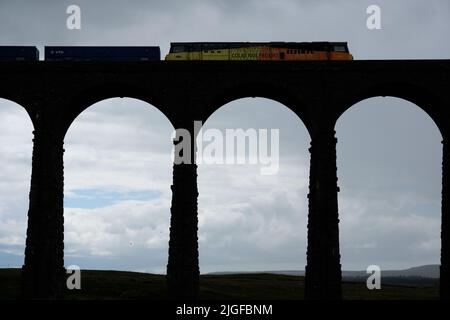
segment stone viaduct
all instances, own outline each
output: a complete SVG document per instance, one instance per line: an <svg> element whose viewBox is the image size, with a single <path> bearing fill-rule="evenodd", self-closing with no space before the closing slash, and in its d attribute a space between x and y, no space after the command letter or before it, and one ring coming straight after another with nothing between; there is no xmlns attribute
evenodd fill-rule
<svg viewBox="0 0 450 320"><path fill-rule="evenodd" d="M267 62L171 61L137 62L0 62L0 97L16 102L26 109L34 126L31 186L29 197L28 224L24 264L22 270L24 296L30 298L61 298L66 277L64 265L64 211L63 207L64 187L64 137L70 125L81 112L96 102L113 97L132 97L148 102L166 115L175 128L193 129L194 120L204 121L218 108L233 100L246 97L264 97L280 102L289 108L303 121L311 137L310 158L308 236L305 296L309 299L340 299L342 295L339 238L338 194L339 190L337 178L335 124L340 115L357 102L374 96L392 96L408 100L421 108L430 116L442 134L443 153L442 166L442 207L440 293L442 299L450 299L450 60L362 60L356 61ZM173 167L172 201L170 225L169 258L167 268L167 282L171 298L197 299L199 281L197 196L197 166L193 164L180 164Z"/></svg>

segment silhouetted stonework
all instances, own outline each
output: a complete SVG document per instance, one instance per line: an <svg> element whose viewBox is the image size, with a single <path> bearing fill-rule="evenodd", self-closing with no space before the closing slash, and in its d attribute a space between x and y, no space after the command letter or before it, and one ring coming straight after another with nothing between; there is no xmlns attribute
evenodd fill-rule
<svg viewBox="0 0 450 320"><path fill-rule="evenodd" d="M442 209L441 242L441 256L440 279L440 297L446 299L450 299L450 145L449 147L450 140L447 134L444 136L443 145L443 153L442 176Z"/></svg>
<svg viewBox="0 0 450 320"><path fill-rule="evenodd" d="M170 228L169 253L169 259L167 267L167 282L169 294L173 299L188 299L190 300L198 298L199 280L199 274L198 229L198 209L197 168L197 164L173 164L173 175L171 217ZM195 144L195 134L192 123L177 123L176 128L188 129L191 134L191 145ZM196 149L192 148L191 159L194 159Z"/></svg>
<svg viewBox="0 0 450 320"><path fill-rule="evenodd" d="M416 104L428 113L441 131L443 138L443 158L441 282L441 298L450 298L450 129L450 60L398 60L392 61L230 62L205 61L175 62L0 62L0 97L12 100L23 106L29 114L35 128L25 261L23 268L23 294L30 298L56 298L61 296L65 281L63 231L63 141L70 124L85 109L94 103L112 97L131 97L146 101L162 111L176 128L191 127L194 120L204 121L216 110L224 104L242 97L264 97L283 103L302 119L311 136L311 151L306 279L306 297L310 299L340 299L342 294L338 218L335 122L343 112L359 101L376 96L392 96L405 99ZM182 164L173 167L172 200L167 283L172 298L196 299L198 295L199 267L198 263L197 166Z"/></svg>
<svg viewBox="0 0 450 320"><path fill-rule="evenodd" d="M312 138L310 150L311 155L310 166L310 176L308 200L309 200L308 231L307 263L305 277L305 297L311 299L339 299L341 295L341 270L339 249L338 212L337 193L339 189L337 185L336 160L336 140L334 130L330 131L319 131Z"/></svg>

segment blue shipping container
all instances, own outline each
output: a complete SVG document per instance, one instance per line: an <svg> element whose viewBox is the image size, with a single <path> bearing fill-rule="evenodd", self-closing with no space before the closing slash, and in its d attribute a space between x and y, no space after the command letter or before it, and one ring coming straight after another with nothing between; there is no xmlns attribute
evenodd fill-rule
<svg viewBox="0 0 450 320"><path fill-rule="evenodd" d="M52 61L137 61L160 60L160 48L156 46L136 47L101 47L79 46L45 46L45 60Z"/></svg>
<svg viewBox="0 0 450 320"><path fill-rule="evenodd" d="M0 46L0 61L35 61L39 60L39 52L37 47L31 46Z"/></svg>

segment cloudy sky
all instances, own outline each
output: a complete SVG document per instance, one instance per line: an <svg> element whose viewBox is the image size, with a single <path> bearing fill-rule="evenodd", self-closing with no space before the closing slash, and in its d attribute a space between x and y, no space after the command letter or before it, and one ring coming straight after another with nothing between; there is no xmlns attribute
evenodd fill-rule
<svg viewBox="0 0 450 320"><path fill-rule="evenodd" d="M257 0L127 1L0 1L0 45L37 45L43 53L43 45L160 45L164 55L173 41L347 41L355 59L449 58L450 3L446 0L418 1L342 1ZM101 101L87 109L72 125L65 140L65 265L76 264L83 268L134 270L164 273L167 261L171 174L172 128L168 120L155 108L141 101L127 98ZM365 269L368 265L376 264L385 269L439 263L440 238L441 136L431 119L418 106L396 98L373 98L359 103L347 111L337 123L340 227L342 263L344 269ZM260 98L230 102L212 115L204 127L223 130L233 128L280 129L280 163L277 175L261 175L259 165L199 165L199 239L201 272L231 270L304 269L306 257L307 196L309 164L309 136L301 121L283 105ZM23 108L9 101L0 99L0 256L0 267L20 266L23 262L32 146L32 126ZM82 15L81 30L66 30L66 7L72 4L80 5ZM381 30L368 30L366 8L373 3L381 7Z"/></svg>

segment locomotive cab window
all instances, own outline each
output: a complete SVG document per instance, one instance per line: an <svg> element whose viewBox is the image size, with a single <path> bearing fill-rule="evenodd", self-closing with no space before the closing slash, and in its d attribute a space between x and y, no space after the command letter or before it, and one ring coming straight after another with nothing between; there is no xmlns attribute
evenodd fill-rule
<svg viewBox="0 0 450 320"><path fill-rule="evenodd" d="M342 45L337 45L339 46L334 46L334 51L339 52L347 52L346 47Z"/></svg>
<svg viewBox="0 0 450 320"><path fill-rule="evenodd" d="M183 46L173 46L172 51L174 53L178 53L183 52L185 51L185 47Z"/></svg>

